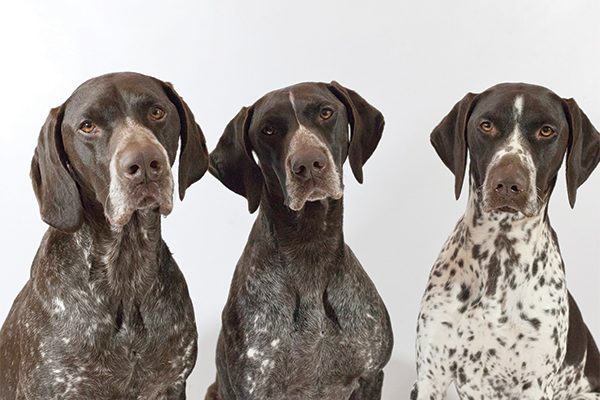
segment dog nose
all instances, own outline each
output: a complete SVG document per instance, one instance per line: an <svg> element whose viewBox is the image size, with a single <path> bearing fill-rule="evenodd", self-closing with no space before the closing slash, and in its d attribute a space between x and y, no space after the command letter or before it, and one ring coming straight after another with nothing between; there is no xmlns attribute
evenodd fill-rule
<svg viewBox="0 0 600 400"><path fill-rule="evenodd" d="M151 143L135 143L125 148L122 152L118 164L120 175L134 183L141 183L147 181L155 181L160 178L164 169L164 155L156 145Z"/></svg>
<svg viewBox="0 0 600 400"><path fill-rule="evenodd" d="M490 171L490 184L489 188L492 189L497 196L508 199L514 199L525 195L529 189L529 182L526 170L518 158L506 156Z"/></svg>
<svg viewBox="0 0 600 400"><path fill-rule="evenodd" d="M327 163L327 158L323 151L317 148L309 148L297 151L291 159L291 167L294 175L304 181L320 174L326 169Z"/></svg>
<svg viewBox="0 0 600 400"><path fill-rule="evenodd" d="M503 180L499 180L494 183L494 189L497 194L503 197L514 197L520 195L523 191L526 184L524 180L517 176L507 177L507 178Z"/></svg>

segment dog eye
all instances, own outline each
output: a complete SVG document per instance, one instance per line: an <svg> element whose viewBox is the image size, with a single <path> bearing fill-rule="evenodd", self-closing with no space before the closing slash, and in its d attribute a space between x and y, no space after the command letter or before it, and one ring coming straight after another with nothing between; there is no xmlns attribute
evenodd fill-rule
<svg viewBox="0 0 600 400"><path fill-rule="evenodd" d="M543 126L539 131L539 135L542 137L547 138L553 136L555 133L554 129L552 127L545 125L547 126Z"/></svg>
<svg viewBox="0 0 600 400"><path fill-rule="evenodd" d="M480 130L485 133L491 133L493 130L494 128L493 123L487 120L483 120L479 125Z"/></svg>
<svg viewBox="0 0 600 400"><path fill-rule="evenodd" d="M273 127L269 126L266 127L262 129L262 133L268 136L271 136L275 134L275 131Z"/></svg>
<svg viewBox="0 0 600 400"><path fill-rule="evenodd" d="M152 119L156 121L163 119L166 114L166 112L161 108L157 106L155 106L150 109L150 113L149 114Z"/></svg>
<svg viewBox="0 0 600 400"><path fill-rule="evenodd" d="M325 120L329 119L333 114L334 113L332 109L327 107L320 110L320 117Z"/></svg>
<svg viewBox="0 0 600 400"><path fill-rule="evenodd" d="M96 125L90 120L85 120L80 124L79 129L81 131L88 134L93 132L96 128Z"/></svg>

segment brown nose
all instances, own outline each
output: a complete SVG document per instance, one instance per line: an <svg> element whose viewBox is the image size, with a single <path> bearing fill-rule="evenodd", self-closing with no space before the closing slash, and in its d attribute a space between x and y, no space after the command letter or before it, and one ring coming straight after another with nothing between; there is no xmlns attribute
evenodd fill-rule
<svg viewBox="0 0 600 400"><path fill-rule="evenodd" d="M163 153L159 147L153 143L150 142L146 143L133 143L127 146L121 153L118 163L118 171L120 175L135 184L155 181L159 179L163 173L164 167L166 161Z"/></svg>
<svg viewBox="0 0 600 400"><path fill-rule="evenodd" d="M499 180L494 183L496 193L503 197L514 197L520 195L523 191L523 187L525 186L525 182L521 178L516 176L511 176L513 177L508 177L504 180Z"/></svg>
<svg viewBox="0 0 600 400"><path fill-rule="evenodd" d="M516 156L510 155L505 156L490 170L488 178L490 182L488 188L492 191L494 195L507 200L517 200L520 198L526 198L529 191L529 181L527 171L520 159Z"/></svg>
<svg viewBox="0 0 600 400"><path fill-rule="evenodd" d="M291 167L295 176L304 181L321 174L326 169L327 163L327 158L322 150L314 147L311 147L299 150L291 157Z"/></svg>

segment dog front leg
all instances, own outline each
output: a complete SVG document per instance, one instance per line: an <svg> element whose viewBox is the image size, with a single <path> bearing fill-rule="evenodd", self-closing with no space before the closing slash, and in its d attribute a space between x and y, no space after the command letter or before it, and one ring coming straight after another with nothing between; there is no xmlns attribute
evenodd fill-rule
<svg viewBox="0 0 600 400"><path fill-rule="evenodd" d="M384 375L383 371L381 371L369 380L363 378L359 379L359 388L354 391L348 400L377 400L381 399L383 381Z"/></svg>
<svg viewBox="0 0 600 400"><path fill-rule="evenodd" d="M448 335L445 331L444 327L440 326L429 320L422 314L419 319L419 326L417 340L417 378L410 395L410 400L440 400L445 399L447 390L454 377L455 372L452 367L450 362L451 352L447 346L441 344L447 341Z"/></svg>
<svg viewBox="0 0 600 400"><path fill-rule="evenodd" d="M442 400L446 398L447 389L451 382L451 378L444 371L432 369L427 370L423 369L423 372L419 374L410 394L410 400Z"/></svg>
<svg viewBox="0 0 600 400"><path fill-rule="evenodd" d="M440 400L445 399L447 390L452 380L450 368L446 366L446 358L436 345L431 347L419 355L417 363L417 378L410 395L410 400Z"/></svg>
<svg viewBox="0 0 600 400"><path fill-rule="evenodd" d="M221 400L221 399L218 393L218 380L217 380L212 384L210 385L205 396L205 400Z"/></svg>
<svg viewBox="0 0 600 400"><path fill-rule="evenodd" d="M186 400L186 387L185 383L179 383L162 390L154 395L151 395L148 397L141 396L140 398L144 398L150 400Z"/></svg>

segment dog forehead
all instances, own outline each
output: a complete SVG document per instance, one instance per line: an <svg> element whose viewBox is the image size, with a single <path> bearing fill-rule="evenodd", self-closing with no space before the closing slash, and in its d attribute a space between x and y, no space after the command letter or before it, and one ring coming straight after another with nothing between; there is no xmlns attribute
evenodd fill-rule
<svg viewBox="0 0 600 400"><path fill-rule="evenodd" d="M131 105L146 101L157 101L169 103L169 100L161 86L159 81L151 77L136 73L112 73L90 79L79 86L66 101L65 120L68 121L72 118L79 118L82 113L93 111L104 113L108 112L112 113L111 118L119 117L118 109L124 111Z"/></svg>
<svg viewBox="0 0 600 400"><path fill-rule="evenodd" d="M500 83L489 88L482 93L482 95L487 95L504 96L502 95L514 96L519 94L524 95L537 97L548 96L553 96L557 98L559 97L549 89L545 87L533 84L523 83Z"/></svg>
<svg viewBox="0 0 600 400"><path fill-rule="evenodd" d="M316 82L303 82L288 87L284 89L287 92L291 92L295 98L300 99L308 100L321 99L335 99L335 96L327 88L326 83Z"/></svg>
<svg viewBox="0 0 600 400"><path fill-rule="evenodd" d="M471 114L471 117L475 117L490 116L499 119L518 119L524 122L528 119L537 119L542 118L551 119L551 121L564 116L562 108L562 99L550 90L544 87L536 85L521 83L503 83L492 87L481 93Z"/></svg>
<svg viewBox="0 0 600 400"><path fill-rule="evenodd" d="M277 113L284 113L286 112L293 113L294 109L297 111L309 105L317 104L323 102L340 102L327 88L326 84L317 82L305 82L283 88L270 92L265 95L255 103L255 116L260 117L268 114Z"/></svg>

